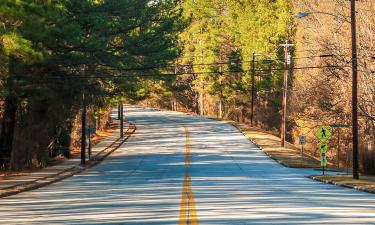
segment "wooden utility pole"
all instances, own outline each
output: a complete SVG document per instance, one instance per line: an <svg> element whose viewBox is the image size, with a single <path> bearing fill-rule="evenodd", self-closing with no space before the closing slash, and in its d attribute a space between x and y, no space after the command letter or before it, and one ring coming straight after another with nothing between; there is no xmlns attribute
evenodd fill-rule
<svg viewBox="0 0 375 225"><path fill-rule="evenodd" d="M285 145L286 129L286 125L287 105L287 100L288 82L289 70L289 66L291 62L289 51L289 47L293 47L293 44L289 44L289 43L288 39L285 44L279 45L284 47L285 56L284 61L284 69L283 88L282 107L282 112L281 133L281 146L284 147Z"/></svg>
<svg viewBox="0 0 375 225"><path fill-rule="evenodd" d="M200 80L201 89L200 96L200 115L204 115L204 84L205 86L204 81L202 77ZM203 68L204 66L204 56L203 45L203 41L201 38L199 41L199 45L201 49L201 62ZM203 29L201 26L200 30L200 34L203 35Z"/></svg>
<svg viewBox="0 0 375 225"><path fill-rule="evenodd" d="M194 91L194 108L195 112L197 115L200 114L200 104L199 100L200 100L198 95L198 91L196 90L198 89L196 84L193 86L197 89ZM193 80L194 82L197 78L197 75L193 72Z"/></svg>
<svg viewBox="0 0 375 225"><path fill-rule="evenodd" d="M359 164L358 160L359 156L359 149L358 126L358 101L357 97L358 87L358 73L357 50L357 42L356 19L356 0L351 0L351 21L352 43L352 124L353 146L353 179L359 179Z"/></svg>
<svg viewBox="0 0 375 225"><path fill-rule="evenodd" d="M255 59L256 55L255 52L253 52L252 57L252 67L251 84L251 116L250 120L252 128L254 125L254 112L255 96L256 92L255 91Z"/></svg>
<svg viewBox="0 0 375 225"><path fill-rule="evenodd" d="M221 120L223 117L223 108L222 101L223 93L222 89L220 91L219 107L219 114L218 116ZM220 66L219 71L220 75L222 75L224 70L223 68L222 55L220 55ZM223 87L221 77L220 79L221 87L220 87L221 89Z"/></svg>
<svg viewBox="0 0 375 225"><path fill-rule="evenodd" d="M172 111L178 111L177 106L177 101L176 92L177 91L173 90L172 97ZM175 61L174 71L174 75L177 76L178 70L178 60ZM173 87L176 87L176 83L175 84L174 82Z"/></svg>
<svg viewBox="0 0 375 225"><path fill-rule="evenodd" d="M204 93L205 89L205 85L204 80L205 79L201 78L200 83L201 83L201 87L200 100L201 100L200 103L201 108L200 109L200 115L204 116L205 107L204 103L205 99ZM203 51L202 49L201 58L201 63L202 65L204 64L204 60Z"/></svg>

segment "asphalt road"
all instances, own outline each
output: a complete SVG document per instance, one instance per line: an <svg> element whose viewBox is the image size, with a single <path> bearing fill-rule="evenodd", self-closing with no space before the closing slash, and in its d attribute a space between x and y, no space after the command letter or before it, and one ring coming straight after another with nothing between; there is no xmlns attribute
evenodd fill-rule
<svg viewBox="0 0 375 225"><path fill-rule="evenodd" d="M288 169L276 163L261 152L234 127L225 123L173 112L163 112L126 106L126 118L137 124L137 133L117 151L101 164L81 174L44 188L0 200L0 224L137 224L141 225L154 224L166 225L171 224L187 225L202 224L319 224L375 224L375 195L364 193L349 189L324 184L310 180L306 176L320 172L307 169Z"/></svg>

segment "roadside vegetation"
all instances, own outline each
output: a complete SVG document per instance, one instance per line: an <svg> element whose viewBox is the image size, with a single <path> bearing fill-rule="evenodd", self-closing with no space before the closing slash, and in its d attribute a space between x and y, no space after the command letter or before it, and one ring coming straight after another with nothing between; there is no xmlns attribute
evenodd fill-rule
<svg viewBox="0 0 375 225"><path fill-rule="evenodd" d="M278 0L274 1L262 0L240 1L198 0L196 1L184 1L184 16L191 19L191 24L180 36L184 48L183 55L176 60L176 73L182 74L167 88L168 96L155 94L145 104L176 110L193 112L197 114L228 119L250 124L251 112L251 98L252 90L251 77L253 73L252 53L262 53L256 57L254 65L255 73L255 90L254 125L278 136L280 135L283 80L284 49L279 45L288 40L295 45L291 48L292 60L290 73L288 91L287 120L287 140L292 143L298 145L298 136L303 135L307 136L305 153L319 159L318 140L314 135L320 125L351 125L351 87L350 8L349 1L339 0L320 1L298 0ZM360 125L360 169L362 173L375 174L375 109L374 50L373 45L375 38L373 13L375 9L374 2L357 2L360 81L359 85ZM340 168L352 167L351 127L340 129L340 151L339 156ZM338 155L338 129L332 128L333 136L329 141L328 161L337 167ZM298 20L294 15L303 11L314 12L324 12L334 15L314 14Z"/></svg>
<svg viewBox="0 0 375 225"><path fill-rule="evenodd" d="M181 18L181 8L178 1L170 0L161 1L133 0L120 1L116 0L97 1L87 0L40 1L35 0L2 0L0 6L0 75L1 113L0 154L1 166L5 169L13 169L17 170L30 167L44 167L52 157L61 154L68 156L76 137L72 134L79 129L79 116L84 104L88 105L90 123L95 123L99 129L106 125L110 108L127 98L140 99L145 98L141 87L154 80L161 80L155 76L161 72L157 69L151 70L146 74L132 68L156 67L164 66L179 55L177 35L184 24Z"/></svg>

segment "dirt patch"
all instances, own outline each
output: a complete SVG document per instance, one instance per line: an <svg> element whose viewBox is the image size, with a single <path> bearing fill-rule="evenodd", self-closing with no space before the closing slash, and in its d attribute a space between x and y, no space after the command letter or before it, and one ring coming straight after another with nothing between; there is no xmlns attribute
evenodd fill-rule
<svg viewBox="0 0 375 225"><path fill-rule="evenodd" d="M93 138L92 137L92 142L93 146L94 146L99 143L104 139L115 132L118 128L118 124L111 122L107 128L103 130L97 130ZM80 158L80 154L81 150L80 147L75 147L71 149L71 158Z"/></svg>
<svg viewBox="0 0 375 225"><path fill-rule="evenodd" d="M273 159L287 167L298 168L320 168L320 163L319 159L309 155L304 154L303 158L299 149L288 142L285 147L281 147L281 142L280 138L272 134L257 128L252 127L236 122L231 123L238 128L242 133L254 143L259 146L262 150L264 152ZM334 165L329 165L329 168L334 168Z"/></svg>

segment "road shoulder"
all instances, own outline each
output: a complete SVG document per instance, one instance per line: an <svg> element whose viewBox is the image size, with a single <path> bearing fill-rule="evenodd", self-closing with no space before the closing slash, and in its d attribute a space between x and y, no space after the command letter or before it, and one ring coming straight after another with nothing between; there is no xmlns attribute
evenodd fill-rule
<svg viewBox="0 0 375 225"><path fill-rule="evenodd" d="M334 185L353 189L369 193L375 194L375 177L373 176L364 176L366 175L361 176L359 180L353 179L351 174L347 175L346 174L344 175L332 175L312 176L310 177L311 179L325 183Z"/></svg>
<svg viewBox="0 0 375 225"><path fill-rule="evenodd" d="M258 128L251 127L247 125L231 121L231 123L244 134L247 138L258 146L268 156L284 166L294 168L320 168L320 161L312 156L305 155L303 159L302 159L298 148L288 143L286 147L282 149L280 138L277 137ZM360 191L371 193L375 194L375 176L361 176L359 180L352 179L352 175L341 174L329 175L324 175L310 176L311 179L325 183L353 189ZM332 169L333 165L331 165Z"/></svg>
<svg viewBox="0 0 375 225"><path fill-rule="evenodd" d="M285 147L281 147L281 142L280 138L263 130L240 123L231 121L230 123L238 129L245 136L252 142L258 146L261 150L271 158L281 164L287 167L294 168L319 168L320 164L320 160L312 156L304 154L304 156L302 157L299 149L288 142Z"/></svg>
<svg viewBox="0 0 375 225"><path fill-rule="evenodd" d="M0 198L6 197L28 191L37 189L63 180L67 178L71 177L97 165L107 158L112 153L116 150L126 141L127 141L136 130L136 126L132 123L127 123L124 132L124 137L120 139L119 129L101 141L92 148L93 157L89 160L88 160L84 166L80 165L80 159L72 159L66 160L60 164L42 169L42 170L20 176L10 176L0 181Z"/></svg>

